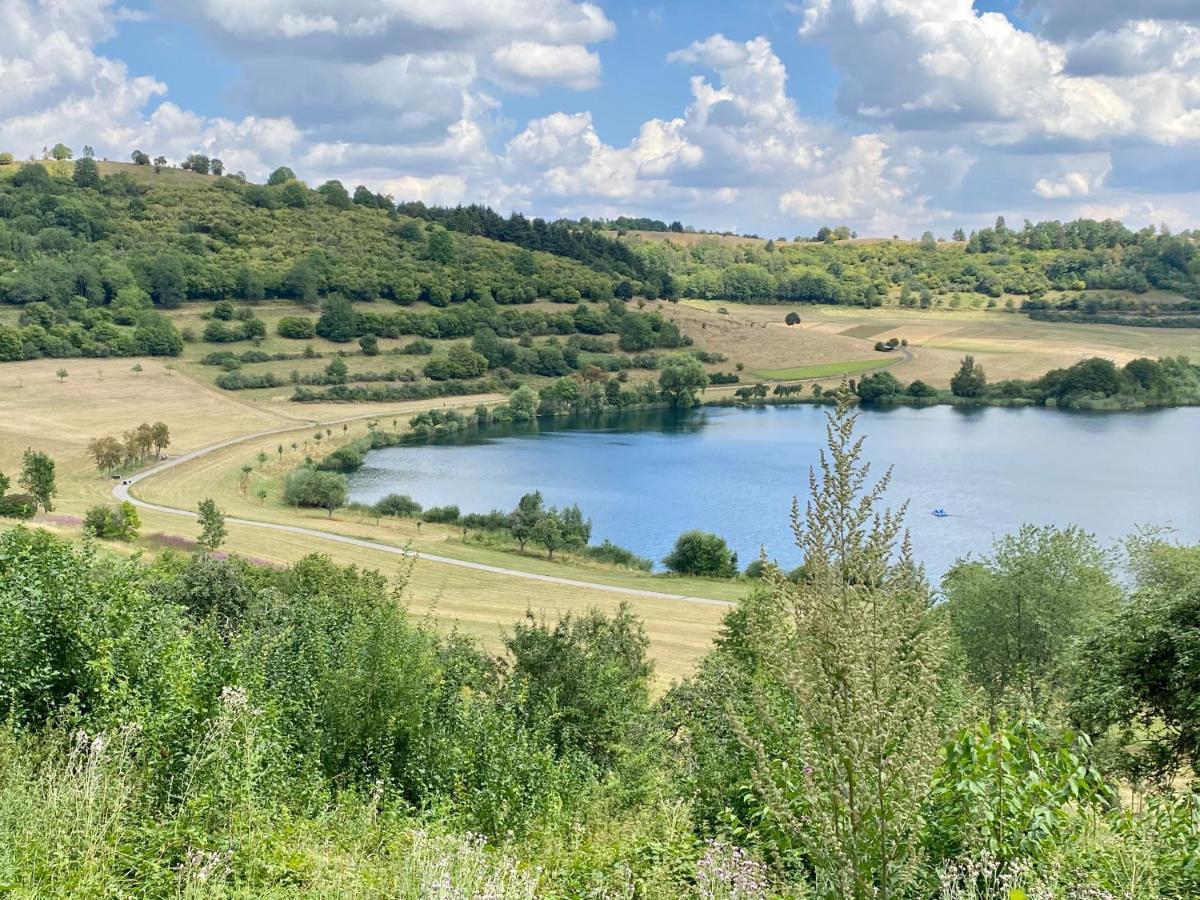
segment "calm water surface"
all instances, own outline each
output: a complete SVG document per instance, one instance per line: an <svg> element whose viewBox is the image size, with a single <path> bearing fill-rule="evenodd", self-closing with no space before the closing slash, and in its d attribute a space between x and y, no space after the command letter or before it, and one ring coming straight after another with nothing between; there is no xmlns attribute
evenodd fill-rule
<svg viewBox="0 0 1200 900"><path fill-rule="evenodd" d="M524 492L540 489L550 505L578 504L594 523L593 543L606 538L658 561L669 551L678 533L694 527L725 536L745 566L762 548L787 567L800 563L788 524L792 496L807 492L807 475L824 441L825 408L806 405L758 409L708 409L679 414L661 411L512 429L497 429L436 444L403 446L371 452L362 470L350 477L351 499L372 502L391 492L406 493L425 506L456 504L465 512L511 509ZM900 408L860 413L859 432L866 435L865 455L877 473L893 465L890 503L910 502L909 522L916 554L935 579L959 556L988 552L993 539L1027 523L1083 526L1109 543L1145 524L1172 526L1182 540L1200 541L1200 408L1114 414L1076 413L1038 409ZM930 515L940 505L951 515L943 520Z"/></svg>

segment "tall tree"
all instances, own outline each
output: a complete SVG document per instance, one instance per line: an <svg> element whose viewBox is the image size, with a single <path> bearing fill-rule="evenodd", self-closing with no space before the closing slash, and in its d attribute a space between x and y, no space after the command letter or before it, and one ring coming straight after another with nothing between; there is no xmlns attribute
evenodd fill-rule
<svg viewBox="0 0 1200 900"><path fill-rule="evenodd" d="M23 455L22 466L17 481L38 503L47 513L53 509L52 499L57 492L56 477L56 466L54 460L45 453L27 448Z"/></svg>
<svg viewBox="0 0 1200 900"><path fill-rule="evenodd" d="M206 498L199 504L199 521L201 525L201 533L198 539L198 544L210 551L215 551L224 541L227 534L224 515L211 498Z"/></svg>
<svg viewBox="0 0 1200 900"><path fill-rule="evenodd" d="M951 379L951 391L956 396L967 398L976 398L982 396L986 388L987 382L983 367L977 364L973 356L967 355L963 359L959 369Z"/></svg>

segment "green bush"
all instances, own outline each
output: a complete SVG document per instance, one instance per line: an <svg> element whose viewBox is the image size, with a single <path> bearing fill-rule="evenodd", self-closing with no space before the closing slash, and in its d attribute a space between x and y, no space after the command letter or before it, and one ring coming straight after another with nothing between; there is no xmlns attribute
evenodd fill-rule
<svg viewBox="0 0 1200 900"><path fill-rule="evenodd" d="M9 494L0 496L0 517L20 519L31 519L36 513L38 504L36 498L27 494Z"/></svg>
<svg viewBox="0 0 1200 900"><path fill-rule="evenodd" d="M315 329L313 321L309 317L297 316L284 316L279 319L276 326L276 331L279 336L291 339L312 339L315 335Z"/></svg>
<svg viewBox="0 0 1200 900"><path fill-rule="evenodd" d="M737 555L729 549L724 539L714 534L692 529L680 535L672 551L663 561L667 568L677 574L721 578L731 578L736 576L738 571Z"/></svg>

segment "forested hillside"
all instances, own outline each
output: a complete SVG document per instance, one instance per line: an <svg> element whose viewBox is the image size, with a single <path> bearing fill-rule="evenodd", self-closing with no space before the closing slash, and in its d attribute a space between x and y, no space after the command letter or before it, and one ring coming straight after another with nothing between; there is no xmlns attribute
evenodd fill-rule
<svg viewBox="0 0 1200 900"><path fill-rule="evenodd" d="M929 233L920 241L732 243L711 238L682 242L669 235L657 240L628 239L650 272L670 279L680 296L748 302L797 302L878 305L893 299L904 305L927 307L958 293L997 300L1005 296L1031 308L1071 301L1082 291L1165 292L1194 303L1200 300L1200 259L1194 234L1173 236L1150 229L1132 232L1116 221L1045 222L1013 231L1000 220L995 227L981 230L964 242L939 242ZM1119 302L1097 298L1101 308L1120 310L1143 306L1127 296Z"/></svg>

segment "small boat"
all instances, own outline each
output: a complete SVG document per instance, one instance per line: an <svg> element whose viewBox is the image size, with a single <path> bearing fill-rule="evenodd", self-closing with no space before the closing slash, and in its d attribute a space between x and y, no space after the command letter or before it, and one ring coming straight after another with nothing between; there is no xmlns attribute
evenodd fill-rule
<svg viewBox="0 0 1200 900"><path fill-rule="evenodd" d="M943 507L939 507L934 509L932 513L935 517L948 517L948 514Z"/></svg>

